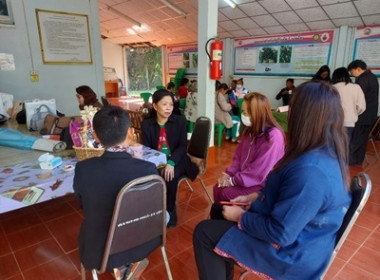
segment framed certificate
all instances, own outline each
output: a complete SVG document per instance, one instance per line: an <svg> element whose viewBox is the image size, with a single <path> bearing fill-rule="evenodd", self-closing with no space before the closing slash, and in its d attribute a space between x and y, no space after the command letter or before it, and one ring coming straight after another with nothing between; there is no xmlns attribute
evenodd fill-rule
<svg viewBox="0 0 380 280"><path fill-rule="evenodd" d="M36 13L42 58L44 64L92 64L92 57L91 42L89 32L89 24L88 15L63 12L52 11L36 9Z"/></svg>

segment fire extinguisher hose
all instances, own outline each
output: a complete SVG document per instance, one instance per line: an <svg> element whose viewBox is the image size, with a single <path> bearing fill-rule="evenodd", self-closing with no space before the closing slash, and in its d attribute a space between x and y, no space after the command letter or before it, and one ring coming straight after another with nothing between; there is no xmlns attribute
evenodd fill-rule
<svg viewBox="0 0 380 280"><path fill-rule="evenodd" d="M215 40L215 38L210 38L206 43L205 45L205 49L206 53L208 56L211 62L212 59L210 53L208 51L208 45L211 40Z"/></svg>

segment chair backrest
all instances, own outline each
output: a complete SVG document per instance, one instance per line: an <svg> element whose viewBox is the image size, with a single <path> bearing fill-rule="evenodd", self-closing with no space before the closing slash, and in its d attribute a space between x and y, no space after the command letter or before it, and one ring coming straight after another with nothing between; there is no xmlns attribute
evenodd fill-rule
<svg viewBox="0 0 380 280"><path fill-rule="evenodd" d="M106 97L105 96L101 96L101 100L104 107L109 106L109 103Z"/></svg>
<svg viewBox="0 0 380 280"><path fill-rule="evenodd" d="M127 110L127 114L128 113L131 120L131 125L134 129L138 129L141 130L141 125L144 117L142 111L135 111Z"/></svg>
<svg viewBox="0 0 380 280"><path fill-rule="evenodd" d="M378 117L371 130L369 134L369 139L378 140L380 137L380 117Z"/></svg>
<svg viewBox="0 0 380 280"><path fill-rule="evenodd" d="M150 241L157 237L162 236L162 245L165 245L166 231L166 188L165 183L161 176L155 175L150 175L133 180L125 185L120 191L117 197L103 257L101 267L99 272L101 273L105 271L107 264L110 255L126 251Z"/></svg>
<svg viewBox="0 0 380 280"><path fill-rule="evenodd" d="M347 236L349 232L352 228L354 224L360 213L364 207L369 197L372 187L371 181L369 177L365 172L361 172L352 179L350 186L352 197L352 201L350 206L347 212L344 217L343 222L339 230L337 235L336 240L335 250L339 250Z"/></svg>
<svg viewBox="0 0 380 280"><path fill-rule="evenodd" d="M325 274L342 246L345 240L352 228L365 205L368 200L372 187L371 181L368 175L363 172L361 172L352 179L350 186L352 197L352 201L350 206L344 217L343 222L341 226L338 231L336 238L335 247L328 266L325 271ZM324 275L320 278L322 279Z"/></svg>
<svg viewBox="0 0 380 280"><path fill-rule="evenodd" d="M190 141L188 147L187 151L190 155L195 157L204 159L205 160L204 164L206 169L208 154L210 141L211 127L211 120L207 117L201 116L196 120Z"/></svg>
<svg viewBox="0 0 380 280"><path fill-rule="evenodd" d="M141 125L144 118L143 112L141 111L135 111L127 110L127 114L128 113L131 120L131 127L134 128L135 133L136 137L136 142L141 143L142 143L142 132Z"/></svg>
<svg viewBox="0 0 380 280"><path fill-rule="evenodd" d="M239 99L237 100L237 104L239 109L239 113L241 116L242 112L242 105L244 101L244 98Z"/></svg>
<svg viewBox="0 0 380 280"><path fill-rule="evenodd" d="M186 98L180 98L179 101L179 107L183 109L186 107Z"/></svg>
<svg viewBox="0 0 380 280"><path fill-rule="evenodd" d="M150 97L153 95L149 92L142 92L144 93L140 93L140 97L145 101L143 102L148 102Z"/></svg>

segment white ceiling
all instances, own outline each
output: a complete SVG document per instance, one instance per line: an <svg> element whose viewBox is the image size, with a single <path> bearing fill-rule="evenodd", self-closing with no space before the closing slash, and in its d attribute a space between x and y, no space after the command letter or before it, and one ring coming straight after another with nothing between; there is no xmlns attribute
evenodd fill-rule
<svg viewBox="0 0 380 280"><path fill-rule="evenodd" d="M238 38L250 36L267 35L315 30L332 29L342 25L351 26L359 26L380 24L380 0L232 0L238 5L234 10L223 1L219 0L218 27L218 38ZM114 43L121 45L148 42L156 46L195 42L197 41L197 34L198 0L168 0L187 14L185 17L180 15L165 5L159 0L98 0L101 31L101 36ZM121 13L142 24L142 28L137 29L135 24L120 16ZM108 9L109 6L119 12L114 12Z"/></svg>

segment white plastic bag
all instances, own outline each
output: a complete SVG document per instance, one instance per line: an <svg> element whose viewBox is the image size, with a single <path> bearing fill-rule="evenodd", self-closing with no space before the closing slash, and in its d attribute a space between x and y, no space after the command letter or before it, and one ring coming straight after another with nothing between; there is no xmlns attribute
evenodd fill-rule
<svg viewBox="0 0 380 280"><path fill-rule="evenodd" d="M7 110L13 107L13 96L12 94L4 93L0 93L0 114L4 115L9 118L10 117L8 113L7 114Z"/></svg>
<svg viewBox="0 0 380 280"><path fill-rule="evenodd" d="M43 128L43 119L40 123L40 118L42 118L44 114L40 114L43 112L47 113L44 115L51 114L56 114L56 103L55 99L45 100L33 99L35 100L27 100L23 103L25 103L26 117L26 122L28 129L31 129L33 123L33 129L38 131ZM38 122L37 126L36 124L36 119ZM34 117L35 114L39 114L35 116ZM46 105L47 106L42 106L42 105Z"/></svg>

